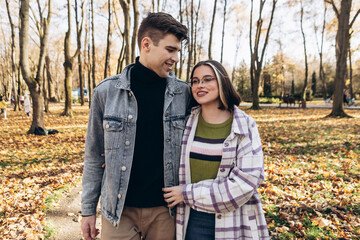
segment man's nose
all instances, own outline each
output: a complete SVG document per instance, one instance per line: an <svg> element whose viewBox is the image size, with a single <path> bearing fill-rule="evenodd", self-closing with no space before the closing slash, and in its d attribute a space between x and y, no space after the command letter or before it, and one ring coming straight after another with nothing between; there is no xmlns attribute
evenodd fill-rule
<svg viewBox="0 0 360 240"><path fill-rule="evenodd" d="M177 51L174 55L173 53L172 60L176 63L180 62L179 61L179 54Z"/></svg>

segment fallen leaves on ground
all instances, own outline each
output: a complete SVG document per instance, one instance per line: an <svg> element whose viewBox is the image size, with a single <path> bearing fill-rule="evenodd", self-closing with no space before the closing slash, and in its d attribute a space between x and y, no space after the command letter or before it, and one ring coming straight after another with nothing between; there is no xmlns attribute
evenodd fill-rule
<svg viewBox="0 0 360 240"><path fill-rule="evenodd" d="M272 239L360 239L360 233L360 111L346 111L355 118L339 119L323 118L329 113L329 109L286 109L268 108L258 111L241 108L256 119L263 144L266 177L259 190L262 197L263 207ZM51 113L45 115L45 128L60 130L59 134L43 136L25 135L32 121L21 112L8 111L8 121L1 119L0 142L0 169L2 173L0 177L0 234L3 239L44 239L45 214L53 195L63 189L67 189L80 181L82 171L85 136L88 114L87 107L74 106L75 116L71 118L67 117L60 117L61 105L57 104L51 109ZM57 205L56 200L51 206Z"/></svg>
<svg viewBox="0 0 360 240"><path fill-rule="evenodd" d="M259 191L262 195L263 205L272 239L360 239L360 110L346 111L355 118L337 119L324 117L329 113L329 109L264 109L259 111L245 110L248 114L254 117L257 122L262 141L265 159L265 171L266 175L264 183L260 186Z"/></svg>
<svg viewBox="0 0 360 240"><path fill-rule="evenodd" d="M75 107L75 117L61 117L61 105L57 104L51 109L51 113L45 114L45 128L59 130L58 134L42 136L30 135L25 134L31 125L31 119L22 112L8 111L8 120L1 119L0 146L0 169L1 173L0 180L0 234L2 239L43 239L46 209L57 205L54 193L68 190L80 181L83 165L83 158L85 137L88 114L88 107Z"/></svg>

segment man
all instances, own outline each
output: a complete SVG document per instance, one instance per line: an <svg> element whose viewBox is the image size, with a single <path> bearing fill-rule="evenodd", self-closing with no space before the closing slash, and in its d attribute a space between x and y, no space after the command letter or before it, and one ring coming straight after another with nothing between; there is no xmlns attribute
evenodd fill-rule
<svg viewBox="0 0 360 240"><path fill-rule="evenodd" d="M150 13L141 23L138 33L138 43L140 50L140 54L135 63L126 67L121 74L103 80L95 89L91 106L85 148L85 158L83 178L82 211L83 218L81 227L85 239L94 239L98 232L95 228L97 202L101 194L102 229L101 234L101 239L128 239L167 240L175 238L175 226L172 209L167 208L163 196L162 188L178 185L178 173L181 141L190 99L189 94L189 89L186 83L176 78L171 71L175 63L179 61L178 54L183 40L187 40L187 28L168 14L162 13Z"/></svg>

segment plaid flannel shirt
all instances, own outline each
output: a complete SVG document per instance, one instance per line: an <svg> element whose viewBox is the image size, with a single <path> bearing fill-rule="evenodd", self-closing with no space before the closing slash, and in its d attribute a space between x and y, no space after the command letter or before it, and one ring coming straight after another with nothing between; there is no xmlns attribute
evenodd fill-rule
<svg viewBox="0 0 360 240"><path fill-rule="evenodd" d="M264 179L264 164L261 143L258 131L254 119L236 107L234 107L234 112L231 132L224 142L222 158L216 178L201 181L197 183L191 184L189 156L190 150L194 137L201 107L193 108L185 129L182 144L182 149L179 176L180 185L183 185L183 189L184 203L178 205L176 217L176 239L181 240L185 238L186 230L190 211L190 207L198 211L210 213L215 213L215 239L221 239L225 240L236 239L269 239L269 235L260 197L257 188Z"/></svg>

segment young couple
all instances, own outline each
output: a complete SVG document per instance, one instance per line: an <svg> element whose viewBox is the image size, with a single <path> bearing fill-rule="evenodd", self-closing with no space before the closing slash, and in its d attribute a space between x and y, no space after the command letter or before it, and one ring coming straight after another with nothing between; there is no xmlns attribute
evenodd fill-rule
<svg viewBox="0 0 360 240"><path fill-rule="evenodd" d="M126 67L121 74L103 80L95 89L91 106L85 148L85 159L83 177L82 212L83 217L81 227L85 240L94 239L99 232L95 227L96 209L100 196L102 217L101 239L150 240L193 239L199 240L214 239L270 239L257 188L264 179L263 155L258 131L254 120L236 107L240 102L240 98L234 89L224 68L220 63L212 60L199 62L192 70L189 89L188 84L176 78L171 71L175 63L179 61L178 55L182 42L187 40L187 28L167 13L150 13L141 23L138 34L139 56L134 63Z"/></svg>

